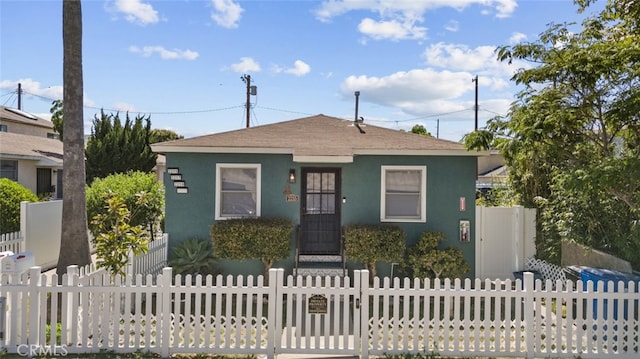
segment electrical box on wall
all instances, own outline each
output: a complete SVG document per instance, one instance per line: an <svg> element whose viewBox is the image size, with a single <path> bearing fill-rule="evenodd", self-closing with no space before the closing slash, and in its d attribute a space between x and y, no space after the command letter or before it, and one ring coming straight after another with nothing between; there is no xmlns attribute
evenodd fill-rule
<svg viewBox="0 0 640 359"><path fill-rule="evenodd" d="M459 240L462 242L469 242L470 240L470 221L468 220L460 220L459 225Z"/></svg>

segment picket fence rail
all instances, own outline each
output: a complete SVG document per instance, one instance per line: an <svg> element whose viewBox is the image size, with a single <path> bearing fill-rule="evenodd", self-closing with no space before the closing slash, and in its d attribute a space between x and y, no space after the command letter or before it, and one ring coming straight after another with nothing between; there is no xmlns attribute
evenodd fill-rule
<svg viewBox="0 0 640 359"><path fill-rule="evenodd" d="M160 275L112 276L102 273L91 273L81 276L78 268L72 265L59 283L56 274L49 278L36 267L21 275L0 275L0 306L4 304L6 318L0 343L10 353L24 354L27 348L38 353L87 353L111 350L117 352L152 351L166 358L175 353L253 354L273 358L280 354L295 353L358 356L362 358L401 353L436 353L454 356L576 358L639 358L640 330L637 283L607 283L609 290L605 290L603 282L558 282L534 280L533 273L525 273L522 280L448 280L371 278L366 270L356 270L351 277L284 276L284 269L271 269L267 276L174 276L171 268L163 268Z"/></svg>

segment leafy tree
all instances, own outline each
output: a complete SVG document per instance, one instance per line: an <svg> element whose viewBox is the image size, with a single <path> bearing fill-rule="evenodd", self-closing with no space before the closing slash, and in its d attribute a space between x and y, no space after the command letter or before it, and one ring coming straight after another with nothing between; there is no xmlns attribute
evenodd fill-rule
<svg viewBox="0 0 640 359"><path fill-rule="evenodd" d="M23 201L34 202L38 202L37 196L27 188L16 182L6 178L0 178L0 233L8 233L20 231L20 203Z"/></svg>
<svg viewBox="0 0 640 359"><path fill-rule="evenodd" d="M510 181L522 204L539 208L540 215L539 256L558 262L560 239L574 240L608 252L630 261L635 266L640 265L640 258L636 254L640 248L640 131L640 35L637 30L639 18L631 15L638 13L639 3L621 0L609 2L607 8L597 16L583 21L581 33L573 31L570 24L553 24L534 42L502 47L498 51L498 60L528 62L534 67L521 67L511 79L523 87L506 118L497 117L489 121L487 128L467 137L465 141L468 148L498 148L510 169ZM578 1L581 10L592 1Z"/></svg>
<svg viewBox="0 0 640 359"><path fill-rule="evenodd" d="M65 137L63 143L63 184L64 188L63 201L61 242L57 270L60 280L70 264L82 266L91 263L87 225L85 193L85 165L84 146L83 103L82 39L82 19L81 2L77 0L63 1L63 76L64 88L63 99L65 106L65 119L63 127Z"/></svg>
<svg viewBox="0 0 640 359"><path fill-rule="evenodd" d="M132 220L135 216L137 210L145 207L147 198L143 194L139 194L133 211L129 210L124 200L112 192L106 192L103 197L106 211L95 216L91 223L95 233L94 242L96 250L97 262L98 267L105 268L113 275L125 275L130 253L139 255L147 252L149 237L148 233L142 225L132 225Z"/></svg>
<svg viewBox="0 0 640 359"><path fill-rule="evenodd" d="M351 224L346 226L344 231L345 245L345 255L350 259L356 261L363 262L365 266L370 272L373 279L377 274L376 263L384 261L387 262L398 262L402 259L405 248L405 233L399 226L391 225L365 225Z"/></svg>
<svg viewBox="0 0 640 359"><path fill-rule="evenodd" d="M431 137L432 137L432 134L426 130L426 129L423 125L419 124L417 124L413 126L410 132L424 136Z"/></svg>
<svg viewBox="0 0 640 359"><path fill-rule="evenodd" d="M440 250L438 247L440 243L447 240L442 232L423 232L417 243L409 248L408 255L407 264L412 271L415 277L426 278L460 278L469 272L470 268L464 257L462 252L459 248L451 247Z"/></svg>
<svg viewBox="0 0 640 359"><path fill-rule="evenodd" d="M151 233L155 232L154 227L161 217L163 213L164 205L164 188L157 180L154 174L137 171L124 174L120 173L107 176L106 178L98 178L86 189L87 209L87 216L92 219L101 214L105 214L108 209L105 207L104 197L105 193L112 193L122 199L131 214L130 223L133 226L141 226L146 229L149 228ZM89 227L91 231L95 236L100 229L92 222ZM140 202L143 196L144 200Z"/></svg>
<svg viewBox="0 0 640 359"><path fill-rule="evenodd" d="M179 139L183 139L185 136L179 135L173 131L165 129L153 129L150 134L150 138L149 140L150 144L168 141Z"/></svg>
<svg viewBox="0 0 640 359"><path fill-rule="evenodd" d="M59 139L63 142L63 115L64 113L63 108L63 104L62 100L54 100L50 109L50 113L52 114L51 119L53 126L54 131L59 134Z"/></svg>
<svg viewBox="0 0 640 359"><path fill-rule="evenodd" d="M287 218L251 217L216 221L211 227L210 233L212 238L215 255L220 258L224 258L234 260L255 259L261 260L264 266L264 272L265 276L276 261L286 258L290 251L290 243L293 232L293 223Z"/></svg>
<svg viewBox="0 0 640 359"><path fill-rule="evenodd" d="M95 115L92 128L92 133L88 141L86 150L87 178L89 182L96 178L102 178L115 173L125 173L131 171L139 171L150 172L156 164L157 155L151 151L150 144L151 123L149 117L138 116L132 121L127 113L124 125L121 121L119 114L107 114L102 110L100 118Z"/></svg>

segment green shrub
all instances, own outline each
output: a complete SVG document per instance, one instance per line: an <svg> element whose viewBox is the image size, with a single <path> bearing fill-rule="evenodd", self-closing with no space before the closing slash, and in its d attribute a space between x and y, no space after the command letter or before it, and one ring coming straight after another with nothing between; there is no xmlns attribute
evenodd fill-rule
<svg viewBox="0 0 640 359"><path fill-rule="evenodd" d="M217 265L217 258L214 256L211 241L203 239L192 238L178 244L173 250L172 256L168 263L173 269L175 274L200 274L204 276L210 274L214 275L220 272Z"/></svg>
<svg viewBox="0 0 640 359"><path fill-rule="evenodd" d="M371 277L377 276L376 263L381 261L392 262L397 262L402 259L405 249L405 233L400 227L393 225L362 225L352 224L346 226L344 231L345 247L345 255L350 259L356 261L363 262L365 266L371 273Z"/></svg>
<svg viewBox="0 0 640 359"><path fill-rule="evenodd" d="M456 247L451 247L440 250L438 247L440 243L447 240L442 232L423 232L417 243L409 248L407 252L407 265L415 277L426 278L459 278L465 275L471 269L464 258L461 250Z"/></svg>
<svg viewBox="0 0 640 359"><path fill-rule="evenodd" d="M211 226L211 238L213 242L214 252L217 257L235 260L258 259L264 264L265 276L276 261L288 257L290 250L290 243L293 232L293 223L287 218L250 217L252 218L241 218L217 221Z"/></svg>
<svg viewBox="0 0 640 359"><path fill-rule="evenodd" d="M20 231L20 204L22 201L33 202L38 202L38 199L36 195L28 189L16 182L6 178L0 178L0 233L8 233Z"/></svg>
<svg viewBox="0 0 640 359"><path fill-rule="evenodd" d="M87 207L87 218L91 221L96 215L104 214L106 210L104 199L105 194L111 193L121 198L131 213L130 225L135 226L141 226L154 230L154 226L158 226L162 216L164 208L164 188L157 180L155 174L137 171L124 174L114 174L102 179L95 179L87 189L86 193ZM140 208L134 209L141 196L145 197L145 205ZM94 236L96 235L96 226L90 223L89 228Z"/></svg>

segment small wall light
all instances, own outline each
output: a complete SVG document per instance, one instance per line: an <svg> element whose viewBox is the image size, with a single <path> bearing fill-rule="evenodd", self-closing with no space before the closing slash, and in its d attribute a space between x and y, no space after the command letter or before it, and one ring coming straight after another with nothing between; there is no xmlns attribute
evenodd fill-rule
<svg viewBox="0 0 640 359"><path fill-rule="evenodd" d="M289 183L295 183L296 181L296 174L295 169L290 169L289 174Z"/></svg>

